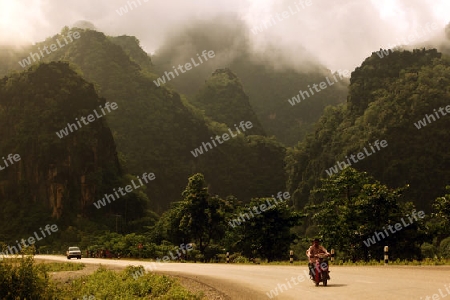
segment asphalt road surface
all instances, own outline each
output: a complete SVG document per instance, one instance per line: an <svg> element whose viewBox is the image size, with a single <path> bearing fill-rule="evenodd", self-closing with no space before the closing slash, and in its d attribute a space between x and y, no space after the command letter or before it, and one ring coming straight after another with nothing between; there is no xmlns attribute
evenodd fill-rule
<svg viewBox="0 0 450 300"><path fill-rule="evenodd" d="M236 300L285 299L299 299L303 300L314 299L331 299L335 300L346 299L378 300L382 299L409 300L413 299L434 300L450 300L450 266L369 266L365 267L351 266L330 266L330 280L327 287L320 286L316 287L307 275L307 267L294 266L219 264L181 263L167 263L163 264L123 259L118 260L90 258L82 258L81 260L71 259L72 262L92 263L115 266L142 265L148 270L153 270L158 273L162 273L190 278L208 285ZM36 255L36 258L61 261L67 261L66 256ZM273 292L277 289L278 296Z"/></svg>

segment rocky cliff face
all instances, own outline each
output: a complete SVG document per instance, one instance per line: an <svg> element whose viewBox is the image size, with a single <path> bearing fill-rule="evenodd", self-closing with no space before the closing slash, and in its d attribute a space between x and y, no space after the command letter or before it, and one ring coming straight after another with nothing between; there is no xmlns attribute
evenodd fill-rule
<svg viewBox="0 0 450 300"><path fill-rule="evenodd" d="M0 215L0 219L11 220L14 213L26 216L27 208L34 207L34 212L39 208L51 218L63 219L67 222L78 216L88 217L93 211L93 202L97 200L98 193L108 189L108 185L113 185L121 175L120 167L112 134L107 125L107 114L120 113L120 108L108 111L105 107L105 99L98 97L92 84L86 82L65 63L52 63L35 66L22 73L0 79L0 156L7 160L1 159L3 169L0 170L0 205L6 209ZM20 159L16 161L12 158L13 164L7 159L10 153L19 155Z"/></svg>
<svg viewBox="0 0 450 300"><path fill-rule="evenodd" d="M100 104L97 96L85 103L83 91L91 88L81 81L77 86L60 78L71 76L58 69L51 73L42 69L33 87L42 94L37 97L36 91L24 96L22 92L30 90L27 82L14 92L31 99L38 98L41 104L47 106L33 108L21 113L21 118L30 122L25 126L45 134L39 138L41 160L54 165L44 174L55 182L50 191L47 185L38 194L50 194L44 202L55 207L54 216L63 216L68 211L73 214L93 216L98 223L102 223L115 212L136 219L144 211L142 207L151 200L151 208L160 212L170 207L171 202L179 200L188 177L198 172L207 175L206 179L213 185L212 191L222 196L235 195L245 202L258 195L269 195L284 186L284 165L280 162L284 157L284 150L273 141L257 138L249 142L240 138L223 145L219 150L210 152L200 157L194 157L191 152L217 134L233 129L243 121L250 121L253 125L246 135L265 135L260 122L250 106L247 92L235 74L226 69L216 71L201 88L199 95L199 110L189 100L170 88L172 80L167 85L157 86L155 80L173 67L156 72L147 54L140 48L138 39L131 37L107 37L101 32L72 28L72 32L76 31L80 33L81 38L42 58L39 62L66 61L81 74L83 79L94 84L99 95L111 102L116 102L119 108L107 116L60 139L55 134L78 118L92 113L92 109ZM109 154L103 158L105 138L99 126L106 117L121 159L121 164L126 172L137 176L147 172L155 172L156 180L140 190L146 199L134 197L126 201L117 201L100 210L89 211L90 194L97 193L100 199L107 193L129 182L115 182L116 166L111 175L101 167L96 172L76 174L84 178L71 179L76 188L70 190L70 195L66 195L65 182L59 178L67 178L75 165L81 168L79 158L84 157L84 161L97 161L98 166L103 166L102 160L108 161ZM13 70L8 62L13 61L12 66L23 71L18 62L36 48L31 47L24 53L16 53L17 58L11 59L0 52L0 72ZM62 35L66 36L69 29L64 27L60 35L56 35L35 46L40 47L54 43ZM85 138L82 132L88 127L103 138L103 144L95 147L97 138L88 133ZM278 168L267 173L255 171L261 170L260 161L268 161L267 165ZM107 188L99 189L97 185L90 186L94 179L104 184L104 176L108 179ZM43 114L41 123L33 123L35 110ZM55 88L55 83L47 80L61 81L60 88ZM4 151L15 148L15 143L7 146ZM45 124L54 124L49 128L39 128ZM75 154L75 144L82 148ZM64 197L71 199L70 205L64 201ZM195 78L195 73L189 73L188 78ZM77 88L79 95L74 95L73 88ZM202 110L206 111L211 118L206 118ZM56 102L53 93L61 99ZM84 146L78 145L80 137ZM274 173L281 175L274 180ZM109 227L115 229L115 221ZM53 162L56 155L58 164ZM69 104L79 105L70 108ZM269 154L264 149L267 145Z"/></svg>

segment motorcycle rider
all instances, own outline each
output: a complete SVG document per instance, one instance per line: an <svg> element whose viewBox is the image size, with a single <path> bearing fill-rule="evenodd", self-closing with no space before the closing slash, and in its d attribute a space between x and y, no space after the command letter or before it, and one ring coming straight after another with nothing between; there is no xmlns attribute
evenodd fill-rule
<svg viewBox="0 0 450 300"><path fill-rule="evenodd" d="M309 263L308 265L310 272L311 279L315 278L314 277L315 271L314 272L315 267L315 263L316 259L315 256L322 253L328 256L330 256L330 254L324 247L320 245L320 239L316 238L312 241L312 245L307 249L306 254L307 255L309 259Z"/></svg>

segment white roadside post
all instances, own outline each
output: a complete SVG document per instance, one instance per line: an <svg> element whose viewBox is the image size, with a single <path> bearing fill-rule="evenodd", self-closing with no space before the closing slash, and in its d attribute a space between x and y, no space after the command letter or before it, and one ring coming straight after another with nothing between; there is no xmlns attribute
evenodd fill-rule
<svg viewBox="0 0 450 300"><path fill-rule="evenodd" d="M388 265L388 246L384 246L384 261L385 265Z"/></svg>

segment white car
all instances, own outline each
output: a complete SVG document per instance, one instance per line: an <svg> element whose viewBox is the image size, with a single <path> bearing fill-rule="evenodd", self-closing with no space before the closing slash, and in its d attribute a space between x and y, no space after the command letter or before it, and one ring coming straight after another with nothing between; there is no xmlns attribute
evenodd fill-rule
<svg viewBox="0 0 450 300"><path fill-rule="evenodd" d="M80 251L79 247L69 247L66 253L67 259L75 258L76 257L77 259L81 259L81 249Z"/></svg>

